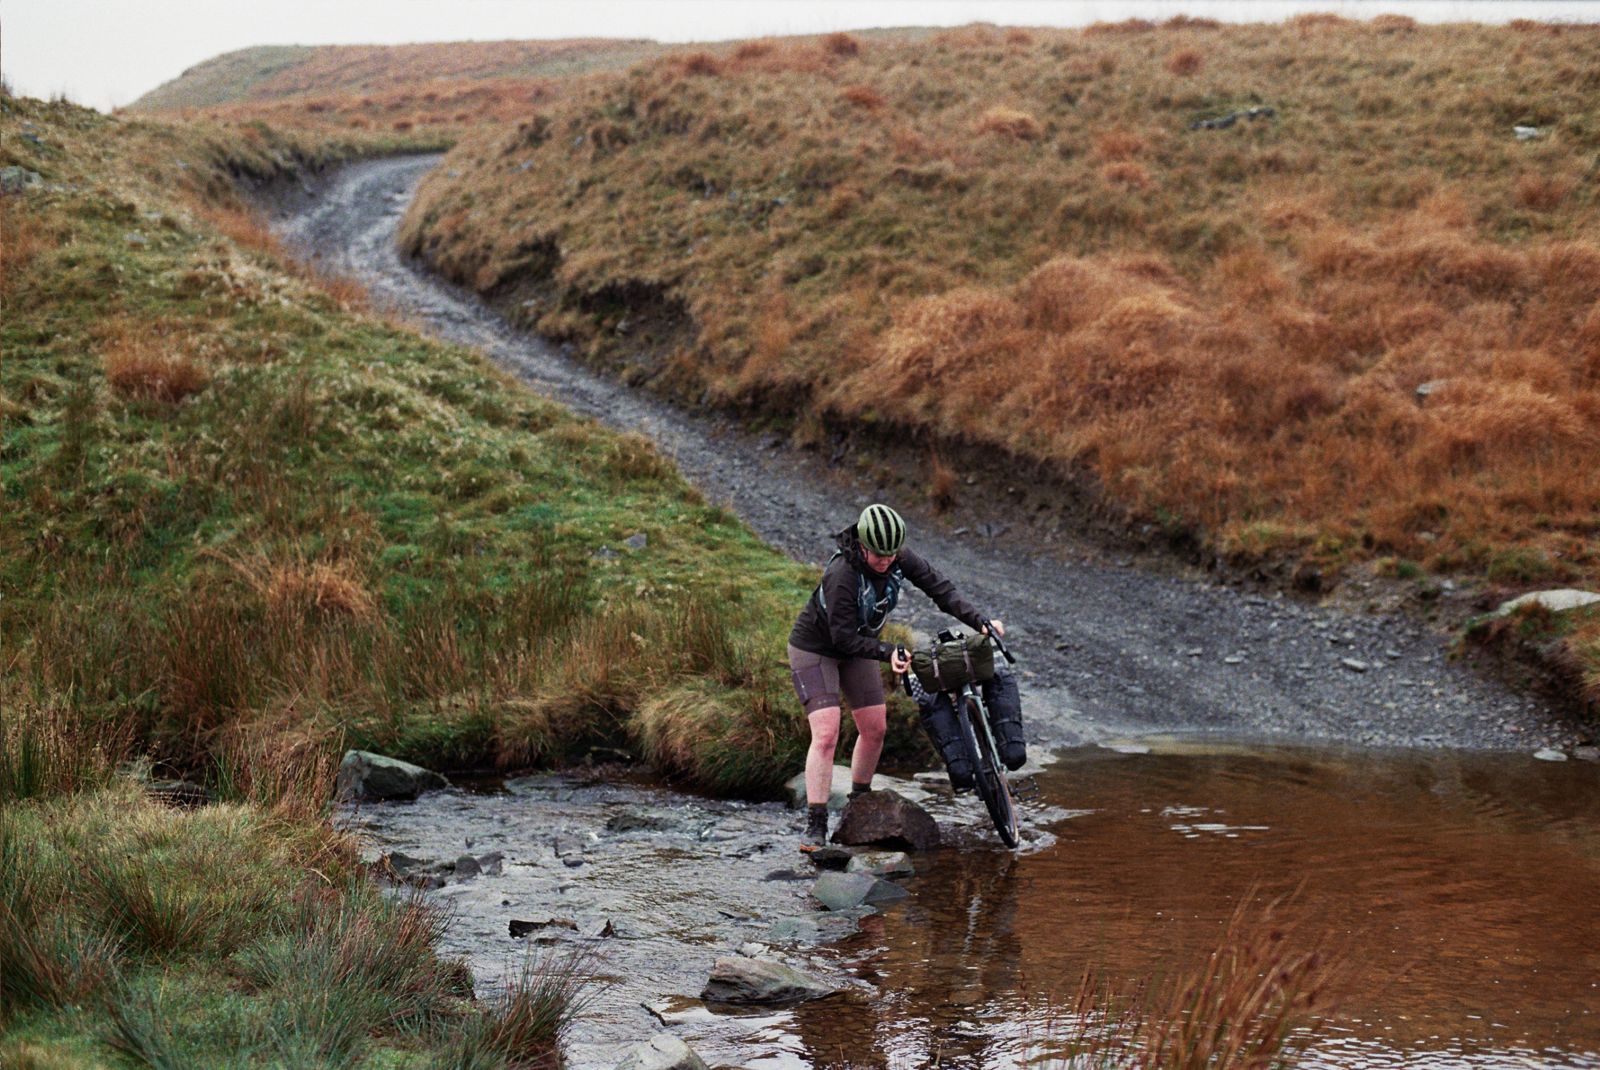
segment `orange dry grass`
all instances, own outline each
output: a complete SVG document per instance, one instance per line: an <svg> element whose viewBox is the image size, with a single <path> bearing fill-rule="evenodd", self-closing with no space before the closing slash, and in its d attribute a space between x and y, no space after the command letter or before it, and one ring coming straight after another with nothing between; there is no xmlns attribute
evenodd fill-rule
<svg viewBox="0 0 1600 1070"><path fill-rule="evenodd" d="M1134 158L1145 152L1149 148L1145 139L1136 134L1121 130L1113 130L1097 134L1094 140L1094 148L1097 155L1107 161L1120 161Z"/></svg>
<svg viewBox="0 0 1600 1070"><path fill-rule="evenodd" d="M1182 77L1186 77L1198 74L1204 64L1204 57L1198 50L1190 48L1174 51L1168 56L1164 64L1165 68L1172 74Z"/></svg>
<svg viewBox="0 0 1600 1070"><path fill-rule="evenodd" d="M1529 174L1519 180L1516 189L1517 201L1525 207L1540 211L1550 211L1559 207L1578 186L1578 182L1569 176L1559 175Z"/></svg>
<svg viewBox="0 0 1600 1070"><path fill-rule="evenodd" d="M120 395L174 404L202 390L210 379L205 365L186 349L189 344L189 333L167 324L120 319L102 325L98 331L100 352L108 382Z"/></svg>
<svg viewBox="0 0 1600 1070"><path fill-rule="evenodd" d="M842 57L853 57L859 54L861 50L859 41L849 33L837 32L826 35L821 42L824 49L834 55Z"/></svg>
<svg viewBox="0 0 1600 1070"><path fill-rule="evenodd" d="M184 118L239 123L262 121L278 127L323 128L341 127L455 131L483 122L511 122L526 118L530 109L557 96L557 82L548 78L497 78L480 81L428 81L381 91L344 94L322 91L309 96L295 96L183 110Z"/></svg>
<svg viewBox="0 0 1600 1070"><path fill-rule="evenodd" d="M376 621L379 615L376 602L347 561L276 561L260 556L247 559L237 558L213 551L206 554L227 564L264 602L270 611L279 614L301 614L311 612L369 623Z"/></svg>
<svg viewBox="0 0 1600 1070"><path fill-rule="evenodd" d="M242 247L287 261L284 249L260 215L238 206L194 197L189 202L190 209L211 228L223 234Z"/></svg>
<svg viewBox="0 0 1600 1070"><path fill-rule="evenodd" d="M0 194L0 300L9 295L16 284L18 277L39 254L54 247L54 241L41 230L36 215L25 210L18 197Z"/></svg>
<svg viewBox="0 0 1600 1070"><path fill-rule="evenodd" d="M1114 186L1124 186L1141 191L1151 183L1148 171L1137 163L1129 162L1110 163L1102 170L1101 175L1106 184Z"/></svg>
<svg viewBox="0 0 1600 1070"><path fill-rule="evenodd" d="M861 85L856 85L847 87L840 91L841 98L857 106L870 110L875 110L883 107L887 102L887 98L881 93L869 86Z"/></svg>
<svg viewBox="0 0 1600 1070"><path fill-rule="evenodd" d="M983 113L976 125L977 132L985 134L993 133L1003 135L1020 140L1035 140L1043 135L1043 127L1036 118L1025 112L1016 109L1004 107L994 107Z"/></svg>
<svg viewBox="0 0 1600 1070"><path fill-rule="evenodd" d="M1212 289L1201 289L1144 265L1069 258L1049 262L1009 291L961 290L907 304L884 337L871 377L896 417L1096 466L1116 495L1144 510L1168 510L1222 532L1267 516L1294 523L1355 527L1392 552L1421 555L1445 533L1456 546L1482 539L1527 539L1526 513L1536 509L1544 531L1583 537L1600 513L1600 467L1591 462L1600 427L1592 307L1600 298L1600 247L1577 243L1518 253L1418 219L1404 221L1373 242L1323 231L1301 261L1276 262L1262 249L1225 260ZM1413 391L1424 382L1439 383L1423 401ZM1504 312L1507 299L1524 311L1515 319Z"/></svg>
<svg viewBox="0 0 1600 1070"><path fill-rule="evenodd" d="M1557 180L1587 170L1594 146L1561 117L1583 114L1585 71L1600 70L1600 33L1576 26L1556 37L1494 28L1310 19L1283 26L1222 27L1202 19L1122 23L1085 32L1034 30L1026 46L982 25L897 41L887 38L845 60L811 40L716 53L720 78L686 77L669 58L581 86L543 110L542 137L485 133L427 179L405 225L405 240L456 279L496 288L519 280L531 246L560 247L561 264L539 266L561 307L546 318L602 358L620 344L594 294L640 292L679 302L685 314L667 349L677 388L789 410L799 398L827 418L992 443L1074 475L1089 473L1127 511L1204 529L1219 547L1294 548L1342 560L1375 554L1414 554L1445 570L1483 571L1500 551L1535 548L1563 571L1600 579L1593 456L1600 359L1596 218L1589 189ZM1193 92L1179 92L1162 61L1190 49L1204 58ZM1190 126L1250 101L1276 110L1217 130ZM605 150L572 154L573 143L604 125ZM1550 128L1551 136L1521 144L1509 130L1522 122ZM841 105L860 89L885 98L882 107Z"/></svg>
<svg viewBox="0 0 1600 1070"><path fill-rule="evenodd" d="M633 56L645 42L607 39L569 39L554 41L518 41L416 44L385 46L328 46L317 49L305 60L249 88L249 99L266 100L313 95L320 96L359 94L377 97L396 91L409 91L420 83L512 77L523 71L545 72L564 64L579 65L616 53Z"/></svg>

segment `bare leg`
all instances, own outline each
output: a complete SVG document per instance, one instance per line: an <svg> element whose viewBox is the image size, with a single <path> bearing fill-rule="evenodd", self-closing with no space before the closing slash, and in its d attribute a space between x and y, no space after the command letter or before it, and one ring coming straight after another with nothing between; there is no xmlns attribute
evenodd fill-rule
<svg viewBox="0 0 1600 1070"><path fill-rule="evenodd" d="M880 704L853 711L858 734L853 750L851 766L853 783L869 784L874 776L882 749L886 730L886 705Z"/></svg>
<svg viewBox="0 0 1600 1070"><path fill-rule="evenodd" d="M839 733L841 709L836 706L816 710L808 715L811 733L811 742L806 759L806 786L808 805L825 805L830 799L834 755ZM880 725L882 722L882 711L880 707Z"/></svg>

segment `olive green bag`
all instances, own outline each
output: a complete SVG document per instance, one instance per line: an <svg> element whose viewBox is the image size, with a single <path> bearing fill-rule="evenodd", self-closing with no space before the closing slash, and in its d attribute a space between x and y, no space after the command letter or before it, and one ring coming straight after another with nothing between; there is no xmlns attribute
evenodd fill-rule
<svg viewBox="0 0 1600 1070"><path fill-rule="evenodd" d="M979 683L990 680L994 675L993 647L987 634L977 634L937 641L931 648L914 652L911 661L912 670L925 689L931 692L956 690L968 683Z"/></svg>

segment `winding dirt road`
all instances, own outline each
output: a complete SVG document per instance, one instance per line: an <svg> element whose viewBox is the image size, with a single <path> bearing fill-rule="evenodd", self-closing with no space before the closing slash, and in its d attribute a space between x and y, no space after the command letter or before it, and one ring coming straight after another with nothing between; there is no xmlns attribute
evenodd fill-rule
<svg viewBox="0 0 1600 1070"><path fill-rule="evenodd" d="M1054 747L1150 734L1201 733L1283 740L1530 750L1570 742L1573 734L1545 704L1449 660L1445 635L1405 617L1364 615L1221 587L1199 575L1163 575L1114 562L1088 544L1006 535L988 536L906 507L914 544L987 612L1005 621L1024 670L1024 696L1031 743ZM830 536L884 489L859 482L859 471L771 436L750 435L724 416L680 409L597 375L539 338L515 331L475 296L447 284L397 254L393 234L418 181L438 157L411 157L355 164L277 199L278 231L297 254L362 282L376 299L443 340L475 346L537 391L613 427L644 433L711 499L726 502L764 538L799 559L820 564L832 549ZM933 606L914 592L907 608L912 626L924 634L943 625ZM1017 517L1013 530L1035 531Z"/></svg>

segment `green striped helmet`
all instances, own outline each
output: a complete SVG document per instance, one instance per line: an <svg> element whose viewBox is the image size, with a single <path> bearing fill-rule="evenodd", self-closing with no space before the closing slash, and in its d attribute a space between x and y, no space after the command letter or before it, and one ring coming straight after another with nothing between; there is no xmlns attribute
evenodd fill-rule
<svg viewBox="0 0 1600 1070"><path fill-rule="evenodd" d="M906 525L897 512L883 504L872 504L862 511L857 526L858 536L865 548L882 555L892 555L898 553L905 543Z"/></svg>

